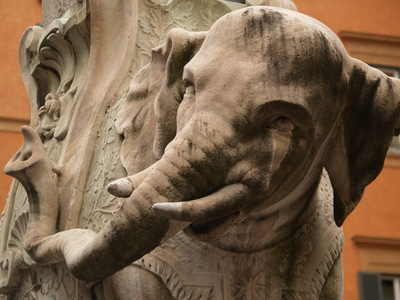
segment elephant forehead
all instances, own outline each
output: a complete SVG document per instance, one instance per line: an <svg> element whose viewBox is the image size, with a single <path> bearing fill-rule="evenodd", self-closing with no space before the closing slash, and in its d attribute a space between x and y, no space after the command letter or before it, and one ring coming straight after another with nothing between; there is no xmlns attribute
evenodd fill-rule
<svg viewBox="0 0 400 300"><path fill-rule="evenodd" d="M333 124L341 105L340 97L336 95L329 84L321 78L305 81L299 80L295 77L290 81L282 81L281 77L275 72L270 72L266 69L265 64L258 64L250 59L244 58L235 62L228 59L219 59L210 56L213 52L205 51L188 64L185 70L185 75L193 80L197 88L197 108L209 110L211 102L213 108L219 109L220 115L229 118L240 118L245 119L254 116L262 109L265 113L272 109L275 113L279 113L290 116L293 111L298 111L295 106L301 107L307 114L318 131L325 131L322 129ZM279 106L267 104L280 102Z"/></svg>
<svg viewBox="0 0 400 300"><path fill-rule="evenodd" d="M231 13L217 21L211 28L196 58L206 64L211 72L219 71L228 75L240 74L250 77L254 71L254 77L273 77L282 84L290 84L294 81L304 85L314 81L323 81L329 84L335 83L342 74L343 64L343 59L346 55L343 45L333 32L317 21L302 14L281 9L264 7L252 7Z"/></svg>
<svg viewBox="0 0 400 300"><path fill-rule="evenodd" d="M323 35L337 45L334 46L344 49L344 47L337 36L327 27L320 22L310 17L300 13L275 7L250 7L232 12L219 19L210 29L204 43L219 44L227 44L231 45L234 52L250 43L250 48L259 50L258 46L270 44L278 44L279 48L286 45L291 46L304 38L315 37L318 44L318 35ZM302 45L306 49L309 45Z"/></svg>
<svg viewBox="0 0 400 300"><path fill-rule="evenodd" d="M195 81L199 91L206 90L209 97L216 101L229 101L246 106L254 107L270 101L281 100L303 106L314 117L316 127L320 123L323 128L325 123L331 125L342 103L341 91L344 83L343 66L343 61L346 56L342 44L332 32L319 22L301 14L280 9L261 7L256 7L236 11L222 18L212 26L199 52L185 68L191 80Z"/></svg>

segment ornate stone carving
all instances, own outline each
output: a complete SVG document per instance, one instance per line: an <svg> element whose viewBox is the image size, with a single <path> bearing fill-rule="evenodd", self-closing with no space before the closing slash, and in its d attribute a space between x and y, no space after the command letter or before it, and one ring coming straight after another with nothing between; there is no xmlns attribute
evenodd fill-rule
<svg viewBox="0 0 400 300"><path fill-rule="evenodd" d="M44 26L48 26L53 20L61 17L69 9L77 2L81 2L83 0L64 0L60 1L42 0L42 14L43 24Z"/></svg>
<svg viewBox="0 0 400 300"><path fill-rule="evenodd" d="M53 169L58 175L50 173L56 176L58 197L53 202L60 202L60 218L56 228L63 229L79 226L99 231L113 215L123 201L107 193L105 187L111 181L127 175L119 159L121 136L115 131L114 123L125 97L129 82L141 66L148 62L151 48L158 45L166 36L168 29L178 26L195 29L207 29L217 18L232 10L221 1L203 1L191 6L190 1L118 1L112 13L106 13L108 1L73 1L63 3L63 8L72 7L61 18L51 22L47 21L45 29L35 25L28 29L22 38L20 50L21 71L31 102L31 125L38 133ZM52 294L56 299L89 297L85 288L74 289L73 295L66 292L62 285L81 286L72 276L61 263L46 271L45 267L33 266L27 271L19 265L15 268L15 251L8 246L9 233L18 224L15 220L26 213L28 206L28 197L20 184L13 183L2 222L2 239L3 267L0 288L3 293L13 294L16 298L33 293L35 298ZM143 23L155 23L167 31L156 28L158 35L147 34L139 24L138 15ZM157 23L147 12L161 10L172 24ZM39 287L42 282L48 282L50 274L61 284L51 284L53 291L49 294ZM146 39L148 49L139 51L140 39ZM15 274L23 277L22 282L15 280ZM113 49L112 44L119 44L118 50ZM92 134L96 127L99 131L98 135ZM209 18L204 18L204 10L209 14ZM46 3L47 9L54 4ZM193 14L194 18L188 18L189 14ZM92 114L86 113L89 107ZM213 10L203 9L209 6ZM118 11L125 11L123 16ZM86 204L81 207L82 200ZM94 152L93 163L91 156ZM55 286L61 287L56 291Z"/></svg>
<svg viewBox="0 0 400 300"><path fill-rule="evenodd" d="M136 45L135 70L138 70L148 62L151 56L151 49L165 41L168 32L174 28L181 28L192 31L199 31L206 30L221 16L231 11L228 5L221 1L212 1L206 0L192 1L172 0L166 1L144 0L139 2L139 11L141 12L138 16L138 21L139 29L137 34Z"/></svg>
<svg viewBox="0 0 400 300"><path fill-rule="evenodd" d="M22 70L31 97L34 116L32 127L23 127L25 143L4 170L20 181L28 196L16 199L18 188L13 189L2 225L2 233L13 232L2 244L3 253L10 253L3 261L1 292L20 297L66 299L112 299L341 299L341 252L343 241L340 225L357 204L365 187L379 173L392 136L400 126L400 82L348 56L338 38L327 28L313 19L289 10L269 7L244 8L219 19L208 32L190 32L184 29L205 30L216 18L231 10L223 1L150 0L136 1L120 0L111 10L107 1L93 0L90 4L91 27L87 25L87 6L83 1L48 29L32 28L28 36L38 36L22 48ZM83 50L75 45L66 31L57 28L85 28ZM359 136L354 119L368 134ZM82 50L87 62L81 65L77 56ZM10 283L10 278L18 278L18 283ZM29 206L29 222L25 212ZM23 255L25 250L33 261Z"/></svg>

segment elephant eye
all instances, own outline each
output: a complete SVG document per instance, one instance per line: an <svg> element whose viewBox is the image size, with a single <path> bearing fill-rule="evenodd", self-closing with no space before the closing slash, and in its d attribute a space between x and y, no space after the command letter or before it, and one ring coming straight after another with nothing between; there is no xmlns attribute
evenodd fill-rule
<svg viewBox="0 0 400 300"><path fill-rule="evenodd" d="M295 127L294 123L288 118L284 116L279 116L275 118L274 119L267 127L272 128L274 128L278 130L288 132L292 131Z"/></svg>
<svg viewBox="0 0 400 300"><path fill-rule="evenodd" d="M195 92L193 85L188 85L190 86L187 86L185 90L185 94L193 95Z"/></svg>
<svg viewBox="0 0 400 300"><path fill-rule="evenodd" d="M182 81L184 82L185 90L184 97L190 97L195 95L195 89L193 83L189 82L191 81L186 80Z"/></svg>

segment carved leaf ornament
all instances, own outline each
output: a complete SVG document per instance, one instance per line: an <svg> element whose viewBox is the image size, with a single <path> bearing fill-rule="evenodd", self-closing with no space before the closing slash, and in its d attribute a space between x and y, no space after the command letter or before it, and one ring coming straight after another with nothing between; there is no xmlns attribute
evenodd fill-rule
<svg viewBox="0 0 400 300"><path fill-rule="evenodd" d="M201 0L197 1L181 0L157 1L153 0L141 1L145 13L139 14L139 24L142 30L138 34L137 45L143 55L150 57L152 48L156 45L162 44L165 40L168 32L173 28L182 28L191 31L199 31L206 30L221 16L229 12L229 7L221 1L215 1Z"/></svg>
<svg viewBox="0 0 400 300"><path fill-rule="evenodd" d="M59 30L55 30L44 38L39 48L38 57L38 64L33 70L32 74L37 80L42 81L41 79L47 77L40 73L48 73L48 77L54 78L56 81L52 86L58 86L56 90L48 90L51 92L60 93L64 93L69 89L75 74L76 66L76 60L73 47L70 42L66 40ZM50 73L55 73L50 75Z"/></svg>

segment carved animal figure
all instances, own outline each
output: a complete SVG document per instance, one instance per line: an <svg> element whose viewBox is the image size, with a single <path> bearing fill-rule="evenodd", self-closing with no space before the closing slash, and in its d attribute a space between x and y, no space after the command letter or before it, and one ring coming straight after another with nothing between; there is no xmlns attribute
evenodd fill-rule
<svg viewBox="0 0 400 300"><path fill-rule="evenodd" d="M76 277L87 281L102 279L127 266L132 277L132 297L155 299L287 299L341 299L341 259L342 233L339 227L361 198L364 189L380 172L391 138L400 128L400 82L348 56L338 38L322 24L307 16L283 9L264 7L252 7L233 12L218 20L207 33L192 33L181 30L172 30L166 43L153 51L152 61L135 78L117 125L125 140L121 155L127 170L133 175L110 184L109 192L127 199L112 221L100 233L79 229L55 233L57 199L52 203L41 203L39 191L45 190L37 176L45 172L46 187L52 182L51 163L40 149L42 143L33 130L24 127L26 143L20 152L6 167L6 171L22 182L30 196L30 224L25 242L27 251L39 263L65 262ZM332 193L325 170L334 189ZM148 161L155 162L146 169Z"/></svg>

